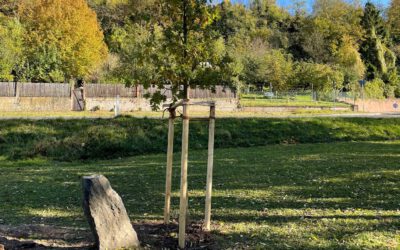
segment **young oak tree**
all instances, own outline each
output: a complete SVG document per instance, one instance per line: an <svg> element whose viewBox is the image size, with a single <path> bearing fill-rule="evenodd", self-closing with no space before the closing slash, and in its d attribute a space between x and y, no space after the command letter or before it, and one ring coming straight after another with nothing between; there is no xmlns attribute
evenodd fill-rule
<svg viewBox="0 0 400 250"><path fill-rule="evenodd" d="M157 109L159 104L166 100L166 94L160 91L166 86L171 89L173 101L189 98L189 88L198 86L211 89L216 85L224 82L224 76L229 75L226 65L229 61L226 55L224 39L218 32L213 29L211 24L218 18L217 8L208 0L159 0L155 3L160 10L145 22L135 23L135 30L130 34L135 34L136 39L121 46L123 53L121 60L121 68L127 85L142 84L146 87L155 86L161 89L150 96L153 109Z"/></svg>
<svg viewBox="0 0 400 250"><path fill-rule="evenodd" d="M103 40L103 34L97 21L96 13L90 9L85 0L25 0L19 2L18 13L22 22L26 28L26 33L24 41L25 51L27 58L26 72L27 78L33 81L67 81L72 79L83 78L100 64L107 57L107 48Z"/></svg>

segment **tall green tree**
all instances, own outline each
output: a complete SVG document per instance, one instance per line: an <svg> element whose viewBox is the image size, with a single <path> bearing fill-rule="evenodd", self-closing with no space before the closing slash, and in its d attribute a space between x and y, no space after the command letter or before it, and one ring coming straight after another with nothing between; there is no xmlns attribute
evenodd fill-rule
<svg viewBox="0 0 400 250"><path fill-rule="evenodd" d="M338 89L342 89L344 81L344 76L342 72L338 70L333 67L326 64L322 64L306 62L299 62L296 66L295 81L297 82L296 85L299 88L303 88L310 89L311 87L315 90L322 92L326 91L330 92L333 88Z"/></svg>
<svg viewBox="0 0 400 250"><path fill-rule="evenodd" d="M233 4L229 1L223 1L222 3L215 6L220 16L218 19L213 22L213 28L222 35L227 42L234 43L237 45L246 44L244 43L249 42L254 35L256 31L256 23L257 19L247 7L243 5L239 4Z"/></svg>
<svg viewBox="0 0 400 250"><path fill-rule="evenodd" d="M248 48L243 59L242 81L254 86L272 86L274 90L287 90L291 85L293 70L293 63L291 57L280 50L272 49L268 49L262 40L254 40Z"/></svg>
<svg viewBox="0 0 400 250"><path fill-rule="evenodd" d="M365 31L364 40L361 47L362 58L366 65L367 69L367 78L370 79L385 77L390 71L394 69L396 59L394 53L389 48L389 33L380 12L372 3L368 2L365 6L361 24Z"/></svg>

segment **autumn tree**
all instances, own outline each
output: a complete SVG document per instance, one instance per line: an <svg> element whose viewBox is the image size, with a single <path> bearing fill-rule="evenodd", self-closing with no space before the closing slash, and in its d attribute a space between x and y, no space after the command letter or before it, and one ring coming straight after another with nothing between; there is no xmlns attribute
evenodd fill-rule
<svg viewBox="0 0 400 250"><path fill-rule="evenodd" d="M400 41L400 0L392 0L387 12L389 26L390 28L390 32L395 41L395 42L399 43Z"/></svg>
<svg viewBox="0 0 400 250"><path fill-rule="evenodd" d="M318 63L327 63L331 64L337 62L336 56L341 47L347 47L352 46L356 50L358 49L357 42L361 39L363 32L360 23L362 12L362 10L342 0L316 0L314 4L312 16L307 18L304 22L301 32L302 39L301 40L303 50L307 53L309 58Z"/></svg>
<svg viewBox="0 0 400 250"><path fill-rule="evenodd" d="M259 39L263 39L268 42L271 47L276 49L283 48L287 48L289 44L288 42L287 31L288 25L290 22L290 16L287 10L282 8L277 5L275 0L253 0L250 4L250 8L256 20L257 33L254 35Z"/></svg>
<svg viewBox="0 0 400 250"><path fill-rule="evenodd" d="M26 1L21 1L18 9L18 13L27 31L24 39L25 51L27 58L26 72L27 78L33 81L64 81L76 78L83 78L100 65L107 55L107 48L103 40L103 35L97 20L95 12L90 9L85 0L28 0Z"/></svg>
<svg viewBox="0 0 400 250"><path fill-rule="evenodd" d="M19 21L15 18L7 17L0 13L0 80L10 81L15 79L17 72L23 60L23 47L22 40L24 31L22 26Z"/></svg>
<svg viewBox="0 0 400 250"><path fill-rule="evenodd" d="M388 18L388 22L390 30L390 34L393 42L392 44L392 48L391 48L396 55L397 57L397 65L398 71L400 68L400 0L392 0L391 3L390 8L389 6L387 14Z"/></svg>
<svg viewBox="0 0 400 250"><path fill-rule="evenodd" d="M19 0L0 0L0 13L5 16L9 16L7 17L13 16L16 14Z"/></svg>

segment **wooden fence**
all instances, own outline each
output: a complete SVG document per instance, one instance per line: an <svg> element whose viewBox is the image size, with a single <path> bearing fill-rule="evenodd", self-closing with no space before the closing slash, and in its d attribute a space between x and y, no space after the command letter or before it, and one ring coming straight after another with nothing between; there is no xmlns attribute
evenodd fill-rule
<svg viewBox="0 0 400 250"><path fill-rule="evenodd" d="M215 89L211 90L212 89L192 88L189 89L189 97L195 99L221 98L232 99L236 98L236 92L227 87L221 86L215 86ZM142 96L147 93L152 94L159 90L157 87L151 87L145 90L143 86L139 86L139 92L140 92ZM172 98L172 93L168 85L164 88L160 92L168 98Z"/></svg>
<svg viewBox="0 0 400 250"><path fill-rule="evenodd" d="M191 89L190 88L189 94L190 98L206 99L211 98L223 98L232 99L236 98L236 92L227 87L221 86L216 86L214 90L204 89L199 88Z"/></svg>
<svg viewBox="0 0 400 250"><path fill-rule="evenodd" d="M14 97L16 94L16 90L15 83L11 82L0 82L0 97Z"/></svg>
<svg viewBox="0 0 400 250"><path fill-rule="evenodd" d="M125 87L125 85L121 84L86 84L85 87L85 93L86 97L114 97L119 96L123 98L132 98L137 97L137 87Z"/></svg>
<svg viewBox="0 0 400 250"><path fill-rule="evenodd" d="M149 88L145 89L143 85L139 85L138 88L140 95L140 97L142 97L146 94L151 94L149 95L156 93L160 89L154 86L150 86ZM172 93L168 86L167 85L164 89L160 90L161 94L165 95L168 98L172 98Z"/></svg>
<svg viewBox="0 0 400 250"><path fill-rule="evenodd" d="M13 97L17 96L24 97L71 97L71 85L63 83L17 83L17 84L10 82L0 82L0 97ZM131 87L126 87L122 84L85 84L85 95L87 98L106 97L114 97L119 96L122 98L129 98L142 97L146 94L152 94L160 90L156 87L152 87L145 89L142 85ZM222 86L216 86L214 90L196 88L190 89L189 97L193 99L224 98L231 99L236 97L236 93L229 88ZM167 85L165 88L159 91L168 98L172 97L171 91Z"/></svg>
<svg viewBox="0 0 400 250"><path fill-rule="evenodd" d="M61 83L20 83L22 84L18 84L19 96L22 97L70 97L71 93L71 87L69 84Z"/></svg>
<svg viewBox="0 0 400 250"><path fill-rule="evenodd" d="M0 97L13 97L17 96L24 97L70 97L71 93L71 88L69 84L59 83L22 83L4 82L0 82Z"/></svg>

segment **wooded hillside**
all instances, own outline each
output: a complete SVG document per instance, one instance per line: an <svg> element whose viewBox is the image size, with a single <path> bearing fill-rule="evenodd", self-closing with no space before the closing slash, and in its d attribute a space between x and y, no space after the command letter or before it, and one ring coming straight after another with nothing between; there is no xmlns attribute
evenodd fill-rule
<svg viewBox="0 0 400 250"><path fill-rule="evenodd" d="M129 85L140 84L168 84L170 79L190 79L193 85L208 82L232 86L239 90L248 85L270 88L281 91L296 88L323 90L327 88L354 90L360 87L358 81L365 78L367 82L366 87L380 97L400 96L398 69L400 65L400 0L393 0L388 9L380 9L371 3L361 6L358 1L330 0L316 0L311 13L299 2L286 9L277 5L274 0L252 0L248 6L231 3L227 0L214 4L206 0L87 0L3 0L0 4L0 81L65 82L80 79L90 82L125 83ZM187 32L176 27L185 14L189 23ZM178 58L179 53L185 53L187 57ZM185 37L185 42L179 41Z"/></svg>

